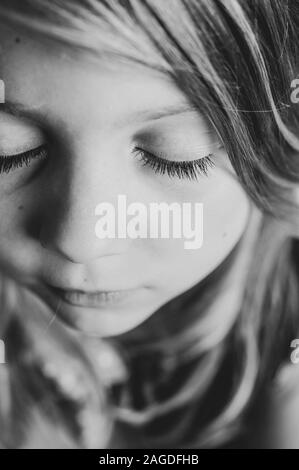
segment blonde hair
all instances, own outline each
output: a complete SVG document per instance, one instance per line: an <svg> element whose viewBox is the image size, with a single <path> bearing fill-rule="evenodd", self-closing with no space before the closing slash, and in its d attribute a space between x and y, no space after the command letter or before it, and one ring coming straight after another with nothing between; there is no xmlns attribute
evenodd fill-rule
<svg viewBox="0 0 299 470"><path fill-rule="evenodd" d="M248 228L235 253L232 263L225 263L202 283L165 305L143 324L132 331L108 341L123 358L127 371L127 377L123 384L106 391L110 404L111 418L133 426L143 432L145 446L166 447L210 447L221 446L238 432L260 392L270 383L288 351L289 339L295 337L298 330L296 315L299 303L298 275L296 264L298 257L295 220L298 209L294 199L294 188L299 179L297 154L299 142L295 131L298 127L298 110L290 105L287 92L297 71L299 18L296 2L291 0L282 6L279 1L254 0L250 3L240 0L203 2L192 0L173 0L170 9L166 0L133 0L113 2L92 0L68 2L63 0L1 1L0 20L7 22L17 29L29 31L51 41L60 41L72 54L84 50L94 61L100 56L158 69L168 74L187 97L211 122L218 132L241 184L251 198L254 206ZM10 333L11 352L14 348L15 337ZM21 315L14 315L19 326L23 321ZM12 443L14 431L6 441ZM215 398L212 404L209 398L213 393ZM94 382L100 387L101 379Z"/></svg>

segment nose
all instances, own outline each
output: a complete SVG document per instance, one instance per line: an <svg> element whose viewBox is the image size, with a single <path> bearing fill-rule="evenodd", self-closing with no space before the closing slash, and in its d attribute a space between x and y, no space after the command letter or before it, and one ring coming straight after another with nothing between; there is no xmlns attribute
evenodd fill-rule
<svg viewBox="0 0 299 470"><path fill-rule="evenodd" d="M90 155L80 147L72 151L71 162L68 166L52 175L55 180L55 184L49 184L51 195L46 213L43 215L40 227L40 242L43 247L56 253L74 263L86 264L99 258L119 254L124 248L124 240L117 240L117 238L109 238L98 239L95 228L98 217L95 212L96 206L101 202L114 202L119 191L119 174L112 168L113 164L104 164L99 153Z"/></svg>

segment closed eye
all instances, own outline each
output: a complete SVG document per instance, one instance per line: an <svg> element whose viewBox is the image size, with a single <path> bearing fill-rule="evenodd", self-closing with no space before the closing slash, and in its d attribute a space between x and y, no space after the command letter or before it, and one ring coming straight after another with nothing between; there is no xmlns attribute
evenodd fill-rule
<svg viewBox="0 0 299 470"><path fill-rule="evenodd" d="M40 158L38 159L43 159L47 157L47 151L45 145L41 145L35 149L32 149L22 153L14 155L0 155L0 174L5 173L9 173L15 170L24 166L29 166L33 159Z"/></svg>
<svg viewBox="0 0 299 470"><path fill-rule="evenodd" d="M137 157L143 166L149 166L154 172L162 175L167 174L171 178L177 177L177 178L181 179L185 178L191 180L197 180L198 176L201 175L208 176L209 169L211 169L215 164L213 160L214 155L211 153L201 158L194 160L175 161L160 157L139 147L135 147L133 154Z"/></svg>

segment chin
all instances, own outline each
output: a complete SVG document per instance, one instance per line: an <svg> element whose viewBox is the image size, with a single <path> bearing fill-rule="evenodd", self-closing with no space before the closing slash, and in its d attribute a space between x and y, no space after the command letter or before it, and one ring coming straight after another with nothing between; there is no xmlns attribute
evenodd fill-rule
<svg viewBox="0 0 299 470"><path fill-rule="evenodd" d="M116 311L112 309L89 309L71 306L67 308L60 307L57 311L57 317L71 328L89 336L94 336L103 338L120 335L136 328L148 319L154 313L152 310L146 312L139 309L125 309Z"/></svg>

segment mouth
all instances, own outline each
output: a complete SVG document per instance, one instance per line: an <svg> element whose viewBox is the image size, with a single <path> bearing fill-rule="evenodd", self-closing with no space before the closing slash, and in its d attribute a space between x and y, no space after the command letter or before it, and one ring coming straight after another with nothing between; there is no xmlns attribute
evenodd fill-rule
<svg viewBox="0 0 299 470"><path fill-rule="evenodd" d="M52 314L50 317L50 325L53 319L61 320L66 325L78 331L89 335L103 337L120 334L133 328L138 324L143 321L143 312L142 307L147 290L143 286L125 289L116 290L105 290L89 291L78 289L71 289L64 287L58 287L43 280L43 282L33 282L30 286L30 290L34 292L46 304L50 307Z"/></svg>
<svg viewBox="0 0 299 470"><path fill-rule="evenodd" d="M78 290L64 289L52 286L47 284L48 289L57 297L64 302L70 305L79 307L88 308L99 308L109 306L114 306L119 304L123 302L134 293L135 289L120 290L102 291L87 292L82 290Z"/></svg>

